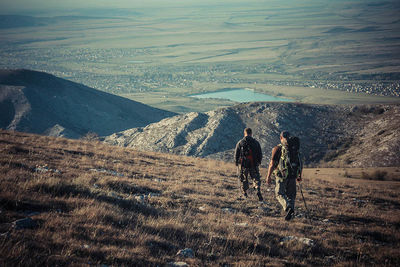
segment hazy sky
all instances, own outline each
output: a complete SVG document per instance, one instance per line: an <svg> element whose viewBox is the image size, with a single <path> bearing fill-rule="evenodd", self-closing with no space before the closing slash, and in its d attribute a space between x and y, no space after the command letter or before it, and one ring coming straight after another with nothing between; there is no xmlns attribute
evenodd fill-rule
<svg viewBox="0 0 400 267"><path fill-rule="evenodd" d="M21 13L29 13L29 11L39 11L52 9L53 10L63 10L95 8L98 9L105 8L109 9L116 8L138 8L145 7L160 8L164 6L173 6L177 7L182 6L187 6L195 4L198 5L204 5L211 4L215 5L222 4L230 4L235 3L243 5L247 5L250 3L262 3L267 5L270 3L278 2L282 5L290 5L291 2L297 2L300 0L0 0L0 14ZM324 3L332 5L334 1L347 2L359 2L363 3L372 2L395 2L399 0L355 0L351 1L347 0L301 0L302 3L308 2L310 5Z"/></svg>
<svg viewBox="0 0 400 267"><path fill-rule="evenodd" d="M91 8L124 8L157 7L161 7L167 5L172 5L177 6L195 4L207 4L207 2L214 3L225 3L234 2L239 3L244 1L242 0L171 0L61 0L0 0L0 13L4 14L5 13L33 10L56 9L68 9ZM266 0L246 0L246 2L262 2ZM278 0L269 0L273 2Z"/></svg>

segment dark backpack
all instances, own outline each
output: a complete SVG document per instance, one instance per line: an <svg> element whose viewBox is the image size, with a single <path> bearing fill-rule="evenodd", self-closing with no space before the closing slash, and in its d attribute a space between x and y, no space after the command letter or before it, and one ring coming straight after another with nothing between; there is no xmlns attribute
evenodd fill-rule
<svg viewBox="0 0 400 267"><path fill-rule="evenodd" d="M300 173L302 169L302 162L300 156L300 141L298 137L289 137L287 146L281 144L281 154L277 170L278 170L279 174L278 176L284 179L290 176L292 178L297 178Z"/></svg>
<svg viewBox="0 0 400 267"><path fill-rule="evenodd" d="M241 145L240 152L240 158L241 166L245 168L251 168L255 166L254 161L254 156L252 146L249 140L245 139L244 139Z"/></svg>

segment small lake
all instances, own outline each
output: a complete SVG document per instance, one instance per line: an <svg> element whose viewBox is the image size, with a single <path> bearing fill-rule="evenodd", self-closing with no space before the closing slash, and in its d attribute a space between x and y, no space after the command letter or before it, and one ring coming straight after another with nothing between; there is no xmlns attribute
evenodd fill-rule
<svg viewBox="0 0 400 267"><path fill-rule="evenodd" d="M256 92L250 89L233 89L231 90L226 90L215 92L200 94L195 95L191 95L191 97L200 98L208 98L227 99L233 101L242 103L245 102L267 101L280 102L291 102L294 100L271 96L266 94Z"/></svg>

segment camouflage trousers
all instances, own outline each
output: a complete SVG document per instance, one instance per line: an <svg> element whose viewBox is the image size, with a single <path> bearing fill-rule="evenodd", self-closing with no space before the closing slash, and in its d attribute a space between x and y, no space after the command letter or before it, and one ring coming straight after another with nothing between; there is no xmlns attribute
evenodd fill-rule
<svg viewBox="0 0 400 267"><path fill-rule="evenodd" d="M285 211L290 207L290 208L294 209L296 194L296 179L294 178L289 177L285 179L279 178L277 176L276 181L275 194L278 201L281 205Z"/></svg>
<svg viewBox="0 0 400 267"><path fill-rule="evenodd" d="M240 173L240 177L239 175L242 190L244 194L249 188L249 178L251 178L251 182L253 183L253 187L258 191L256 192L260 192L260 185L261 185L259 169L257 165L256 167L252 168L241 168Z"/></svg>

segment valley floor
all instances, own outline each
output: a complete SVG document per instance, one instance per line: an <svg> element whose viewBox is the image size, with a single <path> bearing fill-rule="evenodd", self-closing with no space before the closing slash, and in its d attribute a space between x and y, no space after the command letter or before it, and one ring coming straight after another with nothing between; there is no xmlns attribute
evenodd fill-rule
<svg viewBox="0 0 400 267"><path fill-rule="evenodd" d="M0 130L0 266L70 265L161 266L184 262L189 266L308 266L312 265L325 266L400 266L400 195L399 168L361 169L305 169L302 189L308 208L307 212L300 191L297 196L296 217L290 222L284 221L272 188L261 182L265 203L258 203L255 193L251 191L247 200L240 199L235 166L229 163L203 159L156 153L145 153L126 148L110 146L94 141L62 139ZM261 172L265 177L265 168Z"/></svg>

